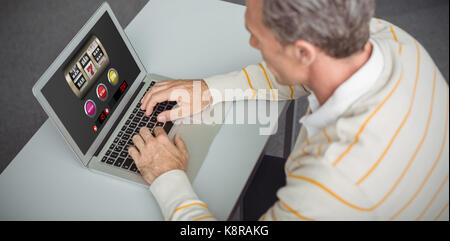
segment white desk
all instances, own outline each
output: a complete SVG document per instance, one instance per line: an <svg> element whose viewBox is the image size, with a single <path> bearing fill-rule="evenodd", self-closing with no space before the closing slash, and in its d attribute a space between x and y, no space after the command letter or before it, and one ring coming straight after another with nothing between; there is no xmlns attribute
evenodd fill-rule
<svg viewBox="0 0 450 241"><path fill-rule="evenodd" d="M162 220L159 207L149 191L137 185L94 173L84 168L66 144L51 122L47 120L0 176L0 220ZM216 74L228 72L260 61L259 54L248 46L248 35L244 27L244 7L216 0L151 0L128 26L126 32L148 71L176 78L200 78ZM269 137L259 136L260 125L224 125L215 139L201 169L193 183L194 188L202 200L208 204L212 213L222 220L227 219ZM279 105L279 115L286 104L282 103L271 103L272 106ZM243 103L235 104L242 107ZM275 120L279 117L273 116Z"/></svg>

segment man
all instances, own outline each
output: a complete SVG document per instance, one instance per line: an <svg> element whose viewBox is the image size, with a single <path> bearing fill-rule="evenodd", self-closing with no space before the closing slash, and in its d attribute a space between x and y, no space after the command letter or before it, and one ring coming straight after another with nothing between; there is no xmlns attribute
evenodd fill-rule
<svg viewBox="0 0 450 241"><path fill-rule="evenodd" d="M246 25L251 34L250 45L261 51L265 62L225 75L192 81L176 80L157 84L142 100L142 107L150 115L156 103L175 98L170 94L177 89L191 92L195 83L200 83L205 93L200 104L202 109L217 102L233 100L219 98L226 89L259 90L278 90L280 99L290 99L309 94L310 109L301 120L303 126L294 149L285 166L286 185L277 191L278 200L259 220L269 220L448 220L449 175L448 128L449 90L446 82L425 50L408 34L387 22L373 19L375 0L247 0ZM205 204L198 199L185 174L188 153L181 137L177 134L172 142L161 128L154 130L155 137L144 127L133 139L135 145L129 151L159 204L166 220L216 220ZM193 110L194 101L178 99L179 108L159 115L159 122L198 112Z"/></svg>

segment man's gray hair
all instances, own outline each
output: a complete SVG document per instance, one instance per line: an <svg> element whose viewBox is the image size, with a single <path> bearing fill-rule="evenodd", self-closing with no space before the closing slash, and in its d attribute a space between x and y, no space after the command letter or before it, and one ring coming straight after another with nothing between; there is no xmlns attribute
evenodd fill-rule
<svg viewBox="0 0 450 241"><path fill-rule="evenodd" d="M263 0L263 18L264 22L275 34L281 43L286 44L291 44L298 40L305 40L320 48L333 58L343 58L348 57L364 49L365 44L368 42L370 35L370 21L374 15L375 11L375 0Z"/></svg>

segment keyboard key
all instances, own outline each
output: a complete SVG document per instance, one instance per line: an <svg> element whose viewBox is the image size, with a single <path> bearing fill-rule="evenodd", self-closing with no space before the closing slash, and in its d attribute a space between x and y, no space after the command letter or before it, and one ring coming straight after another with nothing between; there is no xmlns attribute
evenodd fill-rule
<svg viewBox="0 0 450 241"><path fill-rule="evenodd" d="M122 168L126 169L128 170L132 164L133 162L134 161L130 158L127 158L125 162L123 163Z"/></svg>
<svg viewBox="0 0 450 241"><path fill-rule="evenodd" d="M155 124L150 122L150 123L147 124L147 126L149 129L153 129L155 125Z"/></svg>
<svg viewBox="0 0 450 241"><path fill-rule="evenodd" d="M120 154L120 157L126 158L128 156L128 152L124 151L123 150Z"/></svg>
<svg viewBox="0 0 450 241"><path fill-rule="evenodd" d="M126 125L128 125L132 122L129 120L127 120L125 124Z"/></svg>
<svg viewBox="0 0 450 241"><path fill-rule="evenodd" d="M105 156L109 156L111 153L111 151L109 149L105 154Z"/></svg>
<svg viewBox="0 0 450 241"><path fill-rule="evenodd" d="M110 158L106 161L107 164L111 165L116 161L114 159Z"/></svg>
<svg viewBox="0 0 450 241"><path fill-rule="evenodd" d="M122 130L121 132L119 132L117 136L120 137L123 135L123 134Z"/></svg>
<svg viewBox="0 0 450 241"><path fill-rule="evenodd" d="M135 107L140 108L141 106L141 102L138 102L137 106Z"/></svg>
<svg viewBox="0 0 450 241"><path fill-rule="evenodd" d="M137 113L138 109L139 108L136 108L133 110L133 114Z"/></svg>
<svg viewBox="0 0 450 241"><path fill-rule="evenodd" d="M160 102L159 106L164 107L166 107L168 105L168 101L165 101L161 103Z"/></svg>
<svg viewBox="0 0 450 241"><path fill-rule="evenodd" d="M164 123L160 122L157 122L156 126L162 126L160 127L164 126Z"/></svg>
<svg viewBox="0 0 450 241"><path fill-rule="evenodd" d="M124 125L121 130L124 131L128 128L126 127L128 126Z"/></svg>
<svg viewBox="0 0 450 241"><path fill-rule="evenodd" d="M116 140L113 141L113 143L117 143L120 139L118 137L114 139Z"/></svg>
<svg viewBox="0 0 450 241"><path fill-rule="evenodd" d="M155 123L157 122L157 118L155 117L151 117L150 122Z"/></svg>
<svg viewBox="0 0 450 241"><path fill-rule="evenodd" d="M135 123L131 123L129 126L129 127L134 129L135 127L136 129L137 124Z"/></svg>
<svg viewBox="0 0 450 241"><path fill-rule="evenodd" d="M135 117L133 120L133 122L138 123L140 122L140 118L139 117Z"/></svg>
<svg viewBox="0 0 450 241"><path fill-rule="evenodd" d="M115 161L114 166L121 167L123 163L125 160L126 159L121 158L117 158L116 163Z"/></svg>
<svg viewBox="0 0 450 241"><path fill-rule="evenodd" d="M118 144L118 145L123 147L124 146L126 145L127 141L125 140L121 140Z"/></svg>
<svg viewBox="0 0 450 241"><path fill-rule="evenodd" d="M130 171L137 172L138 170L135 164L133 163L130 168Z"/></svg>
<svg viewBox="0 0 450 241"><path fill-rule="evenodd" d="M122 137L122 140L126 140L130 139L130 135L126 134L125 133Z"/></svg>
<svg viewBox="0 0 450 241"><path fill-rule="evenodd" d="M112 158L117 158L119 154L120 153L114 152L112 152L111 155Z"/></svg>
<svg viewBox="0 0 450 241"><path fill-rule="evenodd" d="M142 119L142 121L147 122L151 119L150 118L146 116L145 115Z"/></svg>
<svg viewBox="0 0 450 241"><path fill-rule="evenodd" d="M126 131L127 134L132 134L133 133L133 129L132 128L128 128Z"/></svg>
<svg viewBox="0 0 450 241"><path fill-rule="evenodd" d="M128 145L134 145L133 141L131 139L128 141Z"/></svg>
<svg viewBox="0 0 450 241"><path fill-rule="evenodd" d="M169 122L171 121L167 122L166 122L163 128L164 128L165 132L168 133L169 133L169 132L173 126L173 122Z"/></svg>
<svg viewBox="0 0 450 241"><path fill-rule="evenodd" d="M133 119L135 116L136 115L132 114L129 116L129 119Z"/></svg>
<svg viewBox="0 0 450 241"><path fill-rule="evenodd" d="M114 149L116 145L115 144L111 144L110 148L109 146L109 150L110 150Z"/></svg>
<svg viewBox="0 0 450 241"><path fill-rule="evenodd" d="M169 110L173 109L173 106L167 105L165 108L165 110Z"/></svg>
<svg viewBox="0 0 450 241"><path fill-rule="evenodd" d="M146 122L140 122L139 125L139 127L143 127L146 126Z"/></svg>
<svg viewBox="0 0 450 241"><path fill-rule="evenodd" d="M151 115L149 116L154 116L155 118L158 114L157 111L158 111L156 107L155 107Z"/></svg>
<svg viewBox="0 0 450 241"><path fill-rule="evenodd" d="M117 147L113 150L117 152L123 151L122 150L123 148L119 146L115 146Z"/></svg>
<svg viewBox="0 0 450 241"><path fill-rule="evenodd" d="M157 109L157 110L161 112L165 110L166 109L162 106L158 106Z"/></svg>
<svg viewBox="0 0 450 241"><path fill-rule="evenodd" d="M104 156L101 161L102 162L106 162L107 158L107 156Z"/></svg>
<svg viewBox="0 0 450 241"><path fill-rule="evenodd" d="M140 111L135 115L138 117L143 117L144 116L144 112Z"/></svg>

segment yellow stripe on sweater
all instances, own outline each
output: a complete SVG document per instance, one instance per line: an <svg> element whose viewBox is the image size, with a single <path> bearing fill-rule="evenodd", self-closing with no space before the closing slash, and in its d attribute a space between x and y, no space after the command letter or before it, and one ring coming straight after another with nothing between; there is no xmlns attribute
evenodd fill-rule
<svg viewBox="0 0 450 241"><path fill-rule="evenodd" d="M434 202L435 200L438 196L445 185L448 182L449 178L449 174L448 172L446 177L441 184L438 189L435 193L432 198L427 205L420 215L420 216L416 218L416 221L420 221L423 217L427 211L431 206Z"/></svg>
<svg viewBox="0 0 450 241"><path fill-rule="evenodd" d="M251 89L253 94L252 99L255 99L256 95L256 92L251 83L250 77L249 77L248 73L245 68L241 69L243 70L245 74L248 81L248 83Z"/></svg>
<svg viewBox="0 0 450 241"><path fill-rule="evenodd" d="M272 94L273 100L276 100L275 94L273 90L272 85L269 78L265 68L262 63L259 63L259 65L262 69L264 73L270 88Z"/></svg>
<svg viewBox="0 0 450 241"><path fill-rule="evenodd" d="M402 70L399 78L396 84L390 92L382 102L377 107L371 114L364 122L355 136L354 140L340 156L333 162L333 166L335 166L342 160L344 156L348 154L350 151L356 144L359 140L360 135L363 133L366 127L369 123L371 120L386 103L393 95L396 91L400 83L403 78L403 73L404 71L402 66ZM419 77L420 71L421 58L420 49L418 43L415 41L418 56L417 65L416 81L415 82L417 83Z"/></svg>
<svg viewBox="0 0 450 241"><path fill-rule="evenodd" d="M434 221L438 221L441 216L446 210L449 206L449 202L446 203L446 204L435 219L434 220Z"/></svg>
<svg viewBox="0 0 450 241"><path fill-rule="evenodd" d="M181 210L185 208L197 205L207 208L208 208L205 204L201 203L190 203L192 204L188 204L180 207L174 210L174 211L170 217L169 217L168 221L171 221L172 220L173 216L176 212Z"/></svg>
<svg viewBox="0 0 450 241"><path fill-rule="evenodd" d="M374 171L379 165L384 158L387 153L390 149L399 134L407 121L409 119L413 106L414 106L417 87L417 82L416 80L415 85L413 91L412 96L408 110L402 121L400 125L397 129L387 146L381 155L374 164L365 175L356 182L356 185L361 185L361 183L365 181L369 175L371 175ZM436 68L435 66L434 79L434 86L436 82ZM433 90L433 99L434 97L434 88Z"/></svg>
<svg viewBox="0 0 450 241"><path fill-rule="evenodd" d="M212 216L201 216L203 217L198 217L198 218L191 220L194 221L198 221L204 219L211 218L215 218Z"/></svg>
<svg viewBox="0 0 450 241"><path fill-rule="evenodd" d="M446 119L445 124L446 122L445 128L444 135L439 154L438 154L437 158L431 168L427 174L427 175L421 184L418 189L406 204L397 212L390 218L390 221L394 219L404 211L415 199L416 198L435 169L440 160L441 160L442 154L445 148L448 126L448 111L449 107L447 101L447 108ZM435 77L433 83L432 99L430 108L432 112L434 101L436 82L436 68L434 74Z"/></svg>

